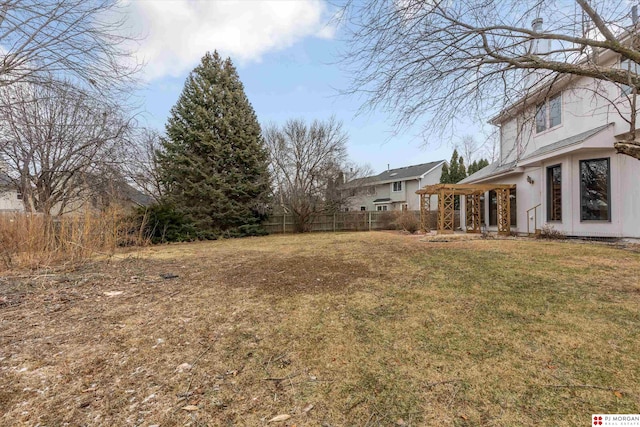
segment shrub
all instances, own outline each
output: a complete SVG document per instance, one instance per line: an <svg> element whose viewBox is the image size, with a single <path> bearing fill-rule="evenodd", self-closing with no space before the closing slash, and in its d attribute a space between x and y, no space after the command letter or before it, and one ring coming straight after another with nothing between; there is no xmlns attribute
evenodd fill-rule
<svg viewBox="0 0 640 427"><path fill-rule="evenodd" d="M175 209L172 205L164 203L159 203L147 207L139 208L136 213L137 221L144 230L144 234L150 239L152 243L159 243L192 241L198 238L211 238L207 236L199 236L193 223L188 220L184 215Z"/></svg>
<svg viewBox="0 0 640 427"><path fill-rule="evenodd" d="M260 236L268 234L261 224L248 224L226 230L213 227L204 230L200 229L181 212L172 205L167 203L158 203L145 208L141 208L136 212L137 224L143 231L144 236L154 243L182 242L198 240L215 240L221 238L231 238L251 236Z"/></svg>
<svg viewBox="0 0 640 427"><path fill-rule="evenodd" d="M540 239L559 240L566 239L566 235L561 231L557 230L552 226L548 224L544 224L540 232L536 237Z"/></svg>
<svg viewBox="0 0 640 427"><path fill-rule="evenodd" d="M397 215L395 222L399 228L412 234L416 233L420 228L420 221L413 212L403 211Z"/></svg>
<svg viewBox="0 0 640 427"><path fill-rule="evenodd" d="M0 215L0 268L24 267L37 268L61 262L78 262L96 255L112 255L118 246L141 245L148 243L137 222L123 211L117 208L112 208L102 212L88 211L74 215L66 215L55 217L37 213L7 213Z"/></svg>

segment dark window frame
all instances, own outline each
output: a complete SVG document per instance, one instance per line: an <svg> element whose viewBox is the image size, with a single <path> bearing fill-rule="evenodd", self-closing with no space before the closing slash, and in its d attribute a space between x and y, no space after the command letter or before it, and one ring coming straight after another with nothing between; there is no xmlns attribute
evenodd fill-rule
<svg viewBox="0 0 640 427"><path fill-rule="evenodd" d="M547 195L546 199L547 203L547 207L546 211L547 217L547 222L555 222L562 223L562 164L556 164L551 166L547 167L546 171L547 185L546 187L547 191ZM559 173L560 181L559 179L560 191L560 203L558 211L559 211L559 218L552 218L555 217L552 204L553 196L553 191L552 187L553 183L553 169L559 169Z"/></svg>
<svg viewBox="0 0 640 427"><path fill-rule="evenodd" d="M394 181L392 185L392 191L395 192L401 192L402 190L403 184L402 186L403 181Z"/></svg>
<svg viewBox="0 0 640 427"><path fill-rule="evenodd" d="M536 105L536 111L534 119L535 134L540 134L559 127L563 124L563 99L562 92L559 93L544 99L544 101ZM551 127L551 104L555 99L559 99L559 123ZM542 113L544 121L539 129L540 115Z"/></svg>
<svg viewBox="0 0 640 427"><path fill-rule="evenodd" d="M489 211L489 220L488 222L489 226L497 226L497 193L493 190L488 191Z"/></svg>
<svg viewBox="0 0 640 427"><path fill-rule="evenodd" d="M585 159L579 161L579 167L580 191L579 195L580 217L580 222L611 222L611 162L609 157L603 158ZM599 161L606 161L607 169L606 167L607 175L607 186L606 190L607 200L606 199L607 207L607 219L585 219L583 209L583 195L585 190L585 186L582 177L582 170L583 164L591 162L597 162Z"/></svg>

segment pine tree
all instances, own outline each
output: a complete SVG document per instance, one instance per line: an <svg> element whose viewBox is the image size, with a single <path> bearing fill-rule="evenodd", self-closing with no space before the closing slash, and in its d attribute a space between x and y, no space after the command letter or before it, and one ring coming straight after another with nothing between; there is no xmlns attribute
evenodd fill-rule
<svg viewBox="0 0 640 427"><path fill-rule="evenodd" d="M467 177L466 170L466 166L465 168L463 157L459 157L459 162L456 179L456 183L462 180Z"/></svg>
<svg viewBox="0 0 640 427"><path fill-rule="evenodd" d="M450 183L449 178L449 168L447 164L448 163L444 163L442 168L441 173L440 183Z"/></svg>
<svg viewBox="0 0 640 427"><path fill-rule="evenodd" d="M467 172L468 176L469 176L478 171L489 165L489 161L486 159L481 159L478 161L474 161L468 168Z"/></svg>
<svg viewBox="0 0 640 427"><path fill-rule="evenodd" d="M449 165L443 165L440 182L443 183L457 183L466 177L466 168L462 157L460 157L456 149L454 149Z"/></svg>
<svg viewBox="0 0 640 427"><path fill-rule="evenodd" d="M223 235L242 235L258 229L262 219L261 208L266 204L269 190L268 157L256 115L245 94L237 72L230 59L223 60L218 53L206 53L200 64L189 74L182 92L168 119L165 138L158 156L161 179L165 187L165 202L171 205L194 224L198 238L213 238Z"/></svg>
<svg viewBox="0 0 640 427"><path fill-rule="evenodd" d="M471 175L474 173L479 170L477 161L473 161L468 167L467 173L469 174L467 175Z"/></svg>

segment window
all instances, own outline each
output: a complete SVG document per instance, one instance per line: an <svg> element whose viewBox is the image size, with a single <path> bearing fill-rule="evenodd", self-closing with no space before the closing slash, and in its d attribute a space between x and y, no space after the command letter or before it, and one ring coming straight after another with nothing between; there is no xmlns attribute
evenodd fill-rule
<svg viewBox="0 0 640 427"><path fill-rule="evenodd" d="M562 121L562 101L561 94L557 94L541 103L536 106L536 113L535 118L536 134L560 125Z"/></svg>
<svg viewBox="0 0 640 427"><path fill-rule="evenodd" d="M580 180L581 220L586 221L595 220L610 221L610 158L598 159L580 161Z"/></svg>
<svg viewBox="0 0 640 427"><path fill-rule="evenodd" d="M393 190L394 192L398 192L402 191L402 181L396 181L398 182L393 182Z"/></svg>
<svg viewBox="0 0 640 427"><path fill-rule="evenodd" d="M349 212L349 207L345 207L347 208L344 208L344 212Z"/></svg>
<svg viewBox="0 0 640 427"><path fill-rule="evenodd" d="M360 206L360 211L366 211L366 207L364 206Z"/></svg>
<svg viewBox="0 0 640 427"><path fill-rule="evenodd" d="M377 207L377 211L387 211L387 205L378 205Z"/></svg>
<svg viewBox="0 0 640 427"><path fill-rule="evenodd" d="M489 192L489 225L492 226L496 226L497 224L497 196L496 192L492 190L492 191Z"/></svg>
<svg viewBox="0 0 640 427"><path fill-rule="evenodd" d="M19 188L16 195L17 199L17 200L21 200L23 199L23 195L21 190Z"/></svg>
<svg viewBox="0 0 640 427"><path fill-rule="evenodd" d="M561 186L562 182L561 171L561 165L557 165L547 168L547 221L562 221L562 197Z"/></svg>
<svg viewBox="0 0 640 427"><path fill-rule="evenodd" d="M511 188L509 196L510 200L510 226L516 227L517 225L517 205L516 190Z"/></svg>
<svg viewBox="0 0 640 427"><path fill-rule="evenodd" d="M620 69L631 72L636 74L640 74L640 65L628 59L625 59L620 61ZM627 85L621 85L621 91L622 95L630 95L632 92L632 87Z"/></svg>
<svg viewBox="0 0 640 427"><path fill-rule="evenodd" d="M408 211L408 204L402 204L401 209L403 211Z"/></svg>

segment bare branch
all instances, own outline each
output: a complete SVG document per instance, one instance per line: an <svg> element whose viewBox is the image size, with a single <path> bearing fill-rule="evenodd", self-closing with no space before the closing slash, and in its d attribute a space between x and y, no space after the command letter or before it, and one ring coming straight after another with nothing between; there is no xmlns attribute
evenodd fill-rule
<svg viewBox="0 0 640 427"><path fill-rule="evenodd" d="M458 1L390 0L372 0L368 2L347 1L343 15L346 25L348 47L341 61L351 74L352 84L344 93L364 95L366 100L363 109L381 109L395 116L397 129L402 130L419 122L424 124L425 133L441 136L459 133L474 118L484 121L508 107L529 104L576 76L586 77L620 87L630 86L632 94L640 89L640 52L636 43L636 26L631 24L629 3L623 0L609 1L578 1L574 4L544 0L462 0ZM612 99L618 105L625 102L630 106L620 111L636 111L634 97ZM542 30L532 27L532 21L541 17L545 23ZM620 67L620 60L629 60L634 66Z"/></svg>

